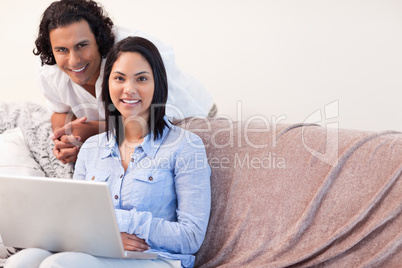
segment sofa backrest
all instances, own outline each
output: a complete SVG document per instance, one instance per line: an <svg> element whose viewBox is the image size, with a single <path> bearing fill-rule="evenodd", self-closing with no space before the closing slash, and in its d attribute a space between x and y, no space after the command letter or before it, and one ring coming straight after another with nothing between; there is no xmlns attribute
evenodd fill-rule
<svg viewBox="0 0 402 268"><path fill-rule="evenodd" d="M380 133L328 128L315 125L273 125L263 121L243 122L234 122L228 119L201 119L189 118L176 124L197 134L203 139L211 169L212 205L209 225L204 242L196 256L196 267L280 267L316 264L325 262L340 267L351 267L353 261L396 261L383 257L391 255L402 261L402 254L393 254L391 249L386 249L386 244L392 242L396 234L400 237L398 241L402 244L401 213L402 134L392 131ZM379 226L386 223L388 228L386 232ZM373 252L379 253L374 259Z"/></svg>

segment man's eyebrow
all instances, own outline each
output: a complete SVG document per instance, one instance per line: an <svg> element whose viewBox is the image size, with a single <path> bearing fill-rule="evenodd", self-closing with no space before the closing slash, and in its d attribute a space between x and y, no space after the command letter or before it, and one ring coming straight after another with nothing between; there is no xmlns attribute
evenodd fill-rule
<svg viewBox="0 0 402 268"><path fill-rule="evenodd" d="M60 46L56 46L52 48L55 50L59 49L63 49L66 47Z"/></svg>
<svg viewBox="0 0 402 268"><path fill-rule="evenodd" d="M82 40L78 42L75 46L80 45L85 43L89 43L90 41L86 39L84 40Z"/></svg>

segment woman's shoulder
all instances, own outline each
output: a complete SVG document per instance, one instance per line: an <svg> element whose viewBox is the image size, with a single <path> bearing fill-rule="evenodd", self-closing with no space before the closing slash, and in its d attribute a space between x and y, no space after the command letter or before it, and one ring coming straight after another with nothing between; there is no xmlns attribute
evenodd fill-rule
<svg viewBox="0 0 402 268"><path fill-rule="evenodd" d="M104 148L108 140L107 137L108 132L102 132L104 133L97 134L88 138L82 145L81 148L86 148L84 149L93 148L97 148L101 147Z"/></svg>
<svg viewBox="0 0 402 268"><path fill-rule="evenodd" d="M189 145L204 145L203 141L198 135L191 131L185 129L181 127L173 125L170 125L170 128L169 133L167 139L170 141L175 141L182 146Z"/></svg>

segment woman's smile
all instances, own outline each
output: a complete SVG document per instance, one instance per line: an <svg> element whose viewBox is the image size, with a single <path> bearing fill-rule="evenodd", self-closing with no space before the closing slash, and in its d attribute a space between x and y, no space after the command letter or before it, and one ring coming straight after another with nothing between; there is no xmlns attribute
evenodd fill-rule
<svg viewBox="0 0 402 268"><path fill-rule="evenodd" d="M134 105L139 103L141 101L137 99L136 100L130 99L122 99L121 101L126 104Z"/></svg>

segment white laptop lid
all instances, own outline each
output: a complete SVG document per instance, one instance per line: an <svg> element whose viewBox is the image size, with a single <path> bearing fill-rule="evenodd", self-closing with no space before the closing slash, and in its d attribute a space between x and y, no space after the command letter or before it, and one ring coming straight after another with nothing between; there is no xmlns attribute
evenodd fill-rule
<svg viewBox="0 0 402 268"><path fill-rule="evenodd" d="M104 183L64 179L55 179L49 178L0 175L0 232L4 245L23 248L40 248L55 252L68 251L83 252L98 256L120 258L130 257L131 258L152 259L157 257L157 253L129 252L129 257L123 247L108 186Z"/></svg>

